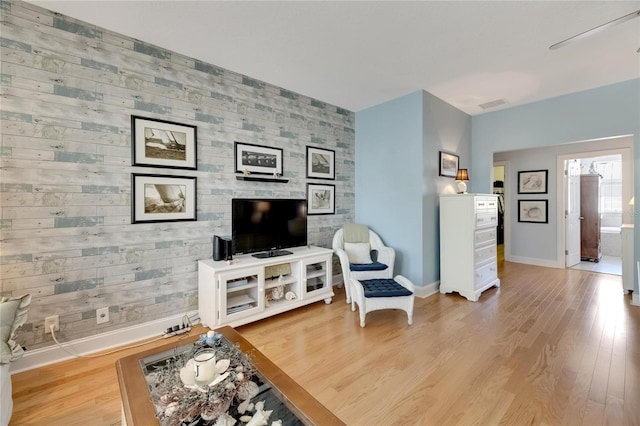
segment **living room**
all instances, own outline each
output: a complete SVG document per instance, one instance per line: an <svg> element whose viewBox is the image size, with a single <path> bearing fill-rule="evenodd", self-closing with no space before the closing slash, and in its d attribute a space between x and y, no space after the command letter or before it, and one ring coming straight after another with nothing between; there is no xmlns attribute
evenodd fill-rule
<svg viewBox="0 0 640 426"><path fill-rule="evenodd" d="M231 234L231 198L306 198L308 183L329 183L335 186L335 214L308 216L308 242L316 246L330 247L334 232L347 222L366 223L399 252L396 268L420 287L419 297L437 292L439 265L438 196L455 188L453 179L438 177L437 158L439 150L458 154L461 166L471 170L471 192L490 193L493 155L497 152L554 146L586 141L606 145L611 137L630 135L635 159L640 151L639 77L623 80L616 83L472 116L418 87L357 112L230 70L67 16L54 13L28 2L2 2L3 29L2 180L2 296L33 294L28 319L19 332L19 341L28 351L11 369L23 372L68 357L45 331L45 318L58 314L60 326L59 338L83 353L100 350L152 336L181 320L184 314L197 315L197 261L212 257L212 236ZM197 126L197 170L175 170L133 166L131 149L132 115ZM132 175L151 173L197 179L197 222L132 223ZM234 142L283 148L283 176L290 182L248 182L235 179ZM328 181L306 179L306 145L335 151L336 180ZM107 308L109 321L97 325L97 309ZM634 187L639 188L640 171L634 162ZM544 238L558 240L558 230L551 230ZM633 298L637 305L638 285L635 280ZM640 235L635 232L637 254ZM538 260L548 260L548 250ZM335 276L340 270L334 261Z"/></svg>

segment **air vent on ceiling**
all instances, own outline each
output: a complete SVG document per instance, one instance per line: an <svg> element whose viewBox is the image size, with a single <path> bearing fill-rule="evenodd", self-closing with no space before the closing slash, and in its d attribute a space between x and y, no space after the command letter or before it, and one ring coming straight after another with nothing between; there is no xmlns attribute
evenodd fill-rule
<svg viewBox="0 0 640 426"><path fill-rule="evenodd" d="M488 109L496 107L502 105L506 104L508 102L504 99L499 99L481 104L478 106L485 110Z"/></svg>

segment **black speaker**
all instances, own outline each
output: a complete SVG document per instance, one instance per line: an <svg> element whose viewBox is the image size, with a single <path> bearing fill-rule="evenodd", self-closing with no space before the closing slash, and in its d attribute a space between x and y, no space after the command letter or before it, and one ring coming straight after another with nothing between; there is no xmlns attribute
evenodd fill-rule
<svg viewBox="0 0 640 426"><path fill-rule="evenodd" d="M217 261L224 260L232 260L232 244L231 239L226 239L226 238L214 235L213 238L213 260Z"/></svg>
<svg viewBox="0 0 640 426"><path fill-rule="evenodd" d="M232 240L230 239L226 239L224 240L225 252L225 260L232 260L233 249L232 248Z"/></svg>

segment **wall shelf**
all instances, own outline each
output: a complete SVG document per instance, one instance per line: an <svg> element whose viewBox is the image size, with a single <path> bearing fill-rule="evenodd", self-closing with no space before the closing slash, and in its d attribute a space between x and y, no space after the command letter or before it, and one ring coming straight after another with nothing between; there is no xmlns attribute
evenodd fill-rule
<svg viewBox="0 0 640 426"><path fill-rule="evenodd" d="M238 175L236 178L237 180L252 181L272 182L281 183L286 183L290 180L286 179L276 178L263 177Z"/></svg>

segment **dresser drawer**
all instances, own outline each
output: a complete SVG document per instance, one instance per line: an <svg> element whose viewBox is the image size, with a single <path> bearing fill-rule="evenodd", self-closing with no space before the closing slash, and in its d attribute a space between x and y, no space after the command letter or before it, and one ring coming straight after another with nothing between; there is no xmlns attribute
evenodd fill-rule
<svg viewBox="0 0 640 426"><path fill-rule="evenodd" d="M475 201L476 209L476 211L480 211L487 210L497 209L497 199L494 197L477 197Z"/></svg>
<svg viewBox="0 0 640 426"><path fill-rule="evenodd" d="M474 283L475 289L482 287L486 283L496 279L497 277L497 265L493 262L483 266L479 267L475 270L474 275Z"/></svg>
<svg viewBox="0 0 640 426"><path fill-rule="evenodd" d="M488 246L476 249L474 255L474 264L479 265L485 263L489 260L494 260L495 263L496 255L496 245L490 245Z"/></svg>
<svg viewBox="0 0 640 426"><path fill-rule="evenodd" d="M497 227L497 212L487 212L485 213L477 213L475 216L475 224L476 229L484 228L489 227Z"/></svg>
<svg viewBox="0 0 640 426"><path fill-rule="evenodd" d="M488 243L495 243L497 235L496 228L490 228L486 229L475 231L474 240L474 244L476 247L479 246L484 245Z"/></svg>

